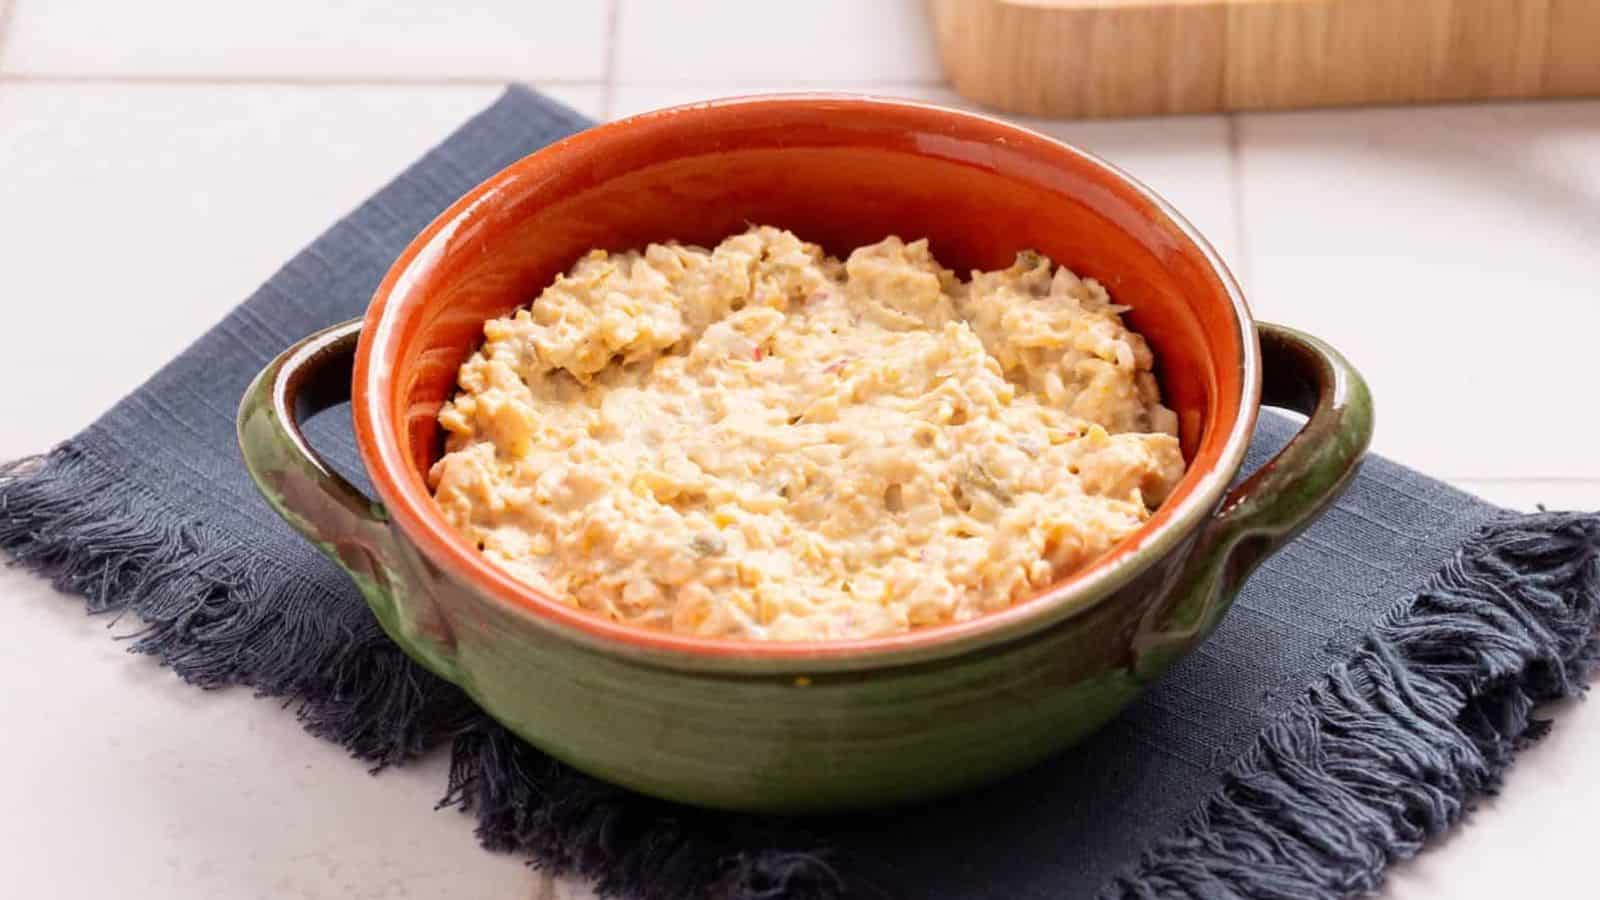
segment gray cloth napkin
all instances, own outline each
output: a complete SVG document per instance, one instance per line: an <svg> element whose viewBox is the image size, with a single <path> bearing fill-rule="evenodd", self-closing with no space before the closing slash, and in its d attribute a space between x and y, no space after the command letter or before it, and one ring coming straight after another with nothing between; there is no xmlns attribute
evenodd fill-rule
<svg viewBox="0 0 1600 900"><path fill-rule="evenodd" d="M1372 459L1337 506L1254 576L1219 632L1106 730L1028 773L961 797L879 814L795 821L713 813L646 799L576 773L517 740L390 645L345 577L277 519L252 488L234 446L233 412L249 379L282 349L313 330L360 314L389 263L424 224L468 188L521 156L589 124L565 107L515 87L289 262L239 308L96 423L47 455L0 467L0 549L102 611L133 610L146 625L135 645L199 686L243 685L290 701L309 729L381 768L450 741L454 765L446 801L473 811L486 846L528 854L536 864L589 876L615 896L646 898L1063 898L1095 896L1340 897L1372 888L1390 860L1416 852L1494 784L1517 746L1541 732L1532 705L1578 691L1591 659L1600 577L1600 525L1589 514L1512 515L1384 459ZM311 437L347 475L361 476L347 418L330 413L311 422ZM1248 466L1258 465L1295 427L1284 417L1264 415Z"/></svg>

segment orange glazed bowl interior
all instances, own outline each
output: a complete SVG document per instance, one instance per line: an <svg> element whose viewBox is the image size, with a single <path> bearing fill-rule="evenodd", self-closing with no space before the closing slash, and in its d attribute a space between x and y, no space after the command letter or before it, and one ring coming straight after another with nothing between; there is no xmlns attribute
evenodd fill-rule
<svg viewBox="0 0 1600 900"><path fill-rule="evenodd" d="M1155 535L1209 514L1241 461L1260 395L1254 329L1239 291L1211 248L1149 190L1092 156L1033 132L992 119L921 104L829 95L791 95L728 100L654 112L590 129L529 156L495 176L441 215L403 254L368 308L356 364L353 413L360 450L378 492L394 519L430 560L509 604L602 643L617 641L658 651L757 657L855 654L914 647L982 632L1055 603L1152 543ZM483 322L525 305L590 248L618 251L669 240L710 246L752 224L779 225L839 256L894 233L908 241L926 237L937 260L958 272L1007 267L1021 249L1036 249L1080 275L1100 280L1154 350L1165 403L1177 412L1188 474L1147 525L1093 565L1027 601L977 619L880 638L836 642L762 643L647 632L578 610L512 580L451 530L432 506L425 473L443 450L436 412L455 393L457 369L481 343Z"/></svg>

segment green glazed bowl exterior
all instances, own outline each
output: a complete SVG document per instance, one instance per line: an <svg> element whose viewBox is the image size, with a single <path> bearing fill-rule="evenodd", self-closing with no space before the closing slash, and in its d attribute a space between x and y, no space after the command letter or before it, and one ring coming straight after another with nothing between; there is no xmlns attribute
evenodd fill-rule
<svg viewBox="0 0 1600 900"><path fill-rule="evenodd" d="M727 809L795 813L889 805L974 786L1034 764L1097 729L1213 630L1249 572L1326 507L1352 475L1371 437L1371 400L1358 374L1326 344L1288 328L1254 324L1226 269L1180 218L1139 184L1088 155L1000 122L925 106L833 97L798 96L713 104L617 122L539 152L486 183L440 217L397 262L367 317L308 337L265 368L242 402L238 430L246 463L269 503L352 576L390 636L426 667L461 686L489 713L547 753L598 777L662 798ZM631 631L517 586L453 536L428 504L421 474L438 447L431 416L487 314L515 307L586 246L634 246L665 228L676 210L690 239L724 230L738 218L827 229L806 219L816 180L873 173L877 184L898 177L872 155L892 152L906 171L930 160L909 198L945 190L942 209L960 200L966 169L997 178L987 203L1033 203L1015 184L1095 211L1104 240L1050 249L1078 269L1073 252L1117 257L1140 276L1120 286L1163 358L1205 364L1202 373L1162 372L1180 411L1191 469L1184 489L1142 531L1090 570L999 615L888 640L809 645L745 645ZM359 446L380 498L368 499L320 461L297 427L303 417L353 394ZM1261 401L1306 413L1304 429L1274 460L1230 492ZM699 193L644 192L631 180L660 169L670 185L695 184L697 164L718 174L707 193L752 178L737 202L718 196L733 220L691 209ZM1018 237L965 237L978 227L911 207L959 257L986 263ZM882 236L904 212L897 206L852 208L847 220ZM512 272L469 268L498 251L547 255ZM1167 275L1204 280L1210 294L1163 288ZM650 202L614 205L606 191L615 183ZM774 187L773 164L795 173L793 185ZM858 237L846 227L824 237L829 246ZM614 171L578 164L601 152ZM1007 153L974 156L1000 136Z"/></svg>

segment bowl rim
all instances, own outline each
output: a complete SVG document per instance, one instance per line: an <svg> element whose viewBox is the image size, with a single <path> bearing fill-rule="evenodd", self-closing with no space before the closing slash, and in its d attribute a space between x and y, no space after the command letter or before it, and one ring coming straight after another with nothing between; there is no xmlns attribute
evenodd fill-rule
<svg viewBox="0 0 1600 900"><path fill-rule="evenodd" d="M593 126L523 157L476 186L439 215L411 241L385 275L365 314L352 383L352 418L362 461L390 518L425 559L523 621L602 652L675 669L770 675L847 671L924 662L1015 639L1088 611L1146 570L1210 517L1242 464L1259 409L1262 361L1253 317L1238 284L1214 248L1171 204L1139 180L1088 151L1028 128L990 116L915 100L833 92L799 92L734 96L668 107ZM1124 539L1093 564L1006 608L961 622L924 627L888 636L843 640L783 642L701 637L622 624L568 604L519 581L474 550L446 522L400 446L391 409L392 366L372 363L393 358L402 339L396 325L400 311L427 299L414 289L424 270L465 222L487 213L499 193L573 153L609 140L637 124L672 119L689 128L699 114L728 108L817 106L959 118L1072 156L1131 188L1177 233L1193 244L1227 295L1241 351L1239 412L1212 468L1184 475L1195 480L1178 505Z"/></svg>

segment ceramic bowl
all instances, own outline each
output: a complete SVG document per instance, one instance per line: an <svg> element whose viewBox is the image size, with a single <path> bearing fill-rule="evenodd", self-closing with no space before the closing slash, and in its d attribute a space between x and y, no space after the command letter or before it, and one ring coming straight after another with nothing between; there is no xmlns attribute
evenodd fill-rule
<svg viewBox="0 0 1600 900"><path fill-rule="evenodd" d="M464 688L484 709L545 752L606 780L675 801L734 809L794 813L891 804L984 783L1037 762L1097 729L1214 629L1249 571L1321 512L1353 473L1370 439L1372 405L1359 375L1328 345L1294 330L1254 322L1235 282L1203 238L1151 190L1086 152L994 119L925 105L840 96L797 95L735 99L664 110L596 127L526 157L473 190L427 226L393 265L363 318L306 338L266 368L241 404L239 431L245 460L262 491L284 517L351 574L390 636L426 667ZM709 246L752 222L783 226L837 254L892 234L928 238L939 260L958 271L1006 267L1019 249L1033 248L1105 284L1155 350L1166 403L1178 412L1188 475L1144 527L1092 565L1020 604L974 620L867 640L803 643L721 641L633 628L584 612L511 579L454 532L433 507L424 475L442 450L435 412L454 391L457 368L482 340L482 323L522 305L590 248L627 249L670 238ZM348 396L361 457L378 497L369 499L320 461L298 430L299 418ZM1262 399L1307 414L1305 428L1270 463L1233 489Z"/></svg>

